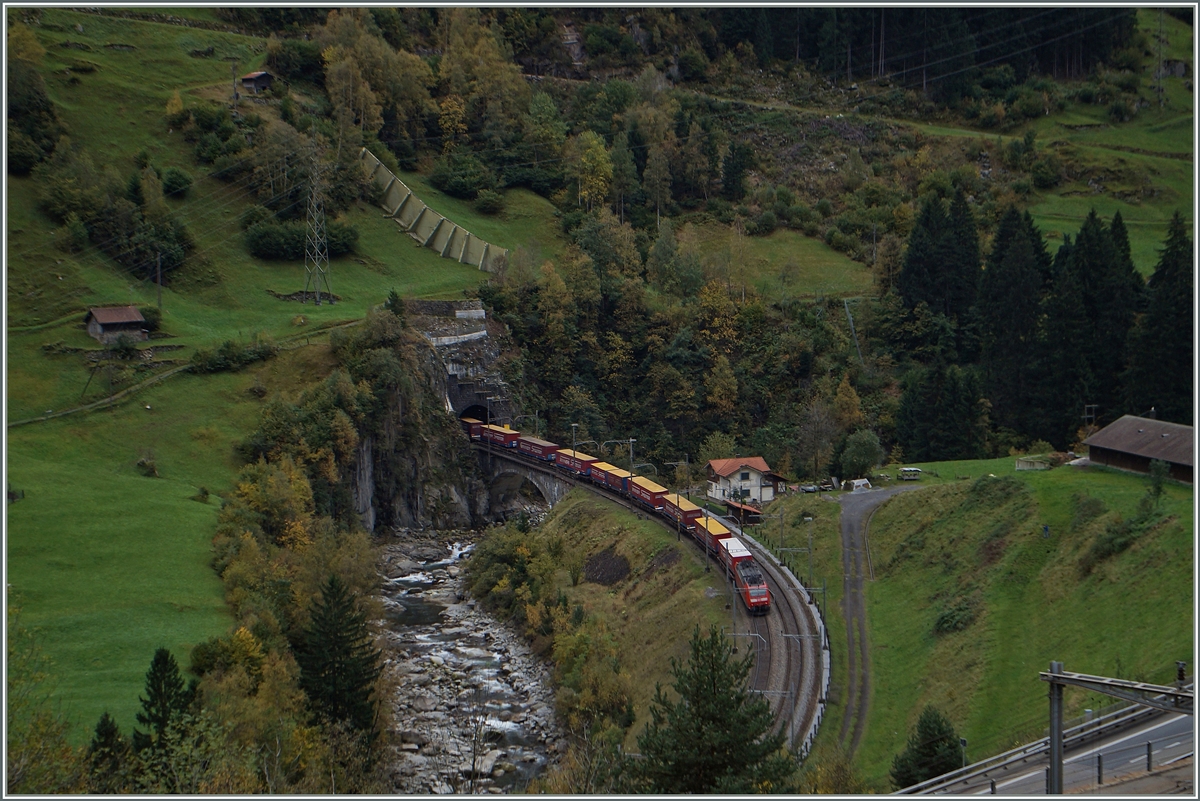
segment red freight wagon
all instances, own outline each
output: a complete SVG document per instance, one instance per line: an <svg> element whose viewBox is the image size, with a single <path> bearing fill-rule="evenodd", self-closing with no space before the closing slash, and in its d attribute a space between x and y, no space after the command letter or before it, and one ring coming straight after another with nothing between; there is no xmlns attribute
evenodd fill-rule
<svg viewBox="0 0 1200 801"><path fill-rule="evenodd" d="M571 472L581 476L590 476L592 465L598 461L595 457L570 449L560 449L556 455L556 464Z"/></svg>
<svg viewBox="0 0 1200 801"><path fill-rule="evenodd" d="M701 508L686 498L677 494L667 494L663 496L664 513L687 531L694 532L696 525L696 521L702 514Z"/></svg>
<svg viewBox="0 0 1200 801"><path fill-rule="evenodd" d="M518 438L518 450L522 453L544 461L554 461L556 452L560 449L557 444L530 436L522 436Z"/></svg>
<svg viewBox="0 0 1200 801"><path fill-rule="evenodd" d="M630 479L633 477L631 472L618 468L610 466L610 469L606 471L606 481L609 487L619 491L624 494L628 494L630 490Z"/></svg>
<svg viewBox="0 0 1200 801"><path fill-rule="evenodd" d="M634 476L629 483L630 492L635 499L652 510L659 511L664 507L664 496L668 493L665 488L642 476Z"/></svg>
<svg viewBox="0 0 1200 801"><path fill-rule="evenodd" d="M471 439L481 439L481 430L483 423L477 419L463 417L460 421L465 431Z"/></svg>
<svg viewBox="0 0 1200 801"><path fill-rule="evenodd" d="M753 559L752 554L738 538L732 536L719 542L718 555L721 562L727 570L732 570L735 565L743 561Z"/></svg>
<svg viewBox="0 0 1200 801"><path fill-rule="evenodd" d="M732 532L723 524L714 518L705 516L697 519L694 533L701 546L705 548L706 552L717 556L720 540L732 537Z"/></svg>
<svg viewBox="0 0 1200 801"><path fill-rule="evenodd" d="M507 448L516 448L521 432L493 425L482 425L481 430L482 438Z"/></svg>
<svg viewBox="0 0 1200 801"><path fill-rule="evenodd" d="M605 462L597 461L592 463L590 474L592 481L598 484L607 486L608 482L607 477L608 471L618 469L613 466Z"/></svg>

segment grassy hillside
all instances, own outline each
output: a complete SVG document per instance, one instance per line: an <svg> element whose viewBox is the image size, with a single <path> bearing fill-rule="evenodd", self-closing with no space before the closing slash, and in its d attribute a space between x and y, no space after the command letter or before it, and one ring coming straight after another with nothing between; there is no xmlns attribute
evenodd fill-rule
<svg viewBox="0 0 1200 801"><path fill-rule="evenodd" d="M856 761L866 778L884 790L892 756L904 747L908 732L925 704L938 704L968 741L968 758L979 758L1038 737L1046 725L1045 690L1037 675L1053 659L1063 661L1068 670L1166 683L1173 677L1175 659L1187 659L1193 651L1192 488L1176 485L1166 487L1159 520L1125 552L1100 564L1090 576L1080 576L1079 558L1115 517L1132 517L1150 479L1100 468L1013 473L1012 458L990 462L935 465L943 480L918 492L899 495L875 514L869 540L877 579L868 589L874 681L870 724ZM1067 693L1067 717L1109 702L1082 692ZM962 630L934 633L940 615L948 629L954 616L971 621ZM973 480L953 481L951 476L969 474ZM1050 538L1043 538L1042 525L1050 526ZM1082 495L1098 500L1079 504Z"/></svg>
<svg viewBox="0 0 1200 801"><path fill-rule="evenodd" d="M649 718L649 705L656 683L670 686L669 658L687 661L689 639L695 624L705 631L709 625L729 625L726 585L720 573L704 571L704 554L687 539L677 543L675 535L656 523L583 490L574 490L555 507L536 535L550 542L560 538L563 545L559 565L582 564L606 550L629 561L629 576L608 586L584 580L572 587L568 568L561 568L555 576L558 591L566 595L570 608L581 605L588 615L601 619L614 637L621 670L627 673L636 717L624 746L636 748L636 736Z"/></svg>
<svg viewBox="0 0 1200 801"><path fill-rule="evenodd" d="M158 646L170 647L185 667L192 644L224 632L230 621L220 581L209 565L211 540L222 493L230 489L237 466L233 448L256 425L263 400L247 391L255 384L285 396L328 373L332 364L325 346L285 352L269 363L236 375L181 376L140 393L136 402L114 410L75 416L9 429L7 439L7 480L26 497L8 507L7 550L8 581L26 625L40 629L43 647L54 661L53 672L66 713L80 726L73 734L82 743L102 712L108 710L125 730L132 726L150 657ZM148 478L136 464L146 456L153 458L160 476ZM211 493L207 501L197 499L203 486Z"/></svg>

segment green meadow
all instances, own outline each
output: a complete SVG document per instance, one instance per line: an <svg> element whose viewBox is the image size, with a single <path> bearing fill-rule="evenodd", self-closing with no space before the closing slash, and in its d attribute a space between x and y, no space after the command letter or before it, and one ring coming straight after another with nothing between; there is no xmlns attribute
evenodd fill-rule
<svg viewBox="0 0 1200 801"><path fill-rule="evenodd" d="M1079 559L1109 521L1133 515L1150 479L1103 468L1014 472L1012 459L928 465L941 475L922 490L894 497L872 517L869 542L877 579L867 587L873 682L870 723L855 763L880 791L888 788L887 771L926 703L938 706L968 741L968 760L975 760L1040 737L1047 723L1044 685L1037 676L1055 659L1069 670L1166 684L1173 678L1175 659L1188 659L1193 650L1192 487L1171 483L1166 487L1159 518L1128 550L1101 563L1088 577L1079 574ZM974 620L961 630L935 634L937 619L965 598ZM1113 701L1081 691L1066 693L1067 718ZM1082 494L1102 501L1105 511L1095 520L1079 519L1075 499Z"/></svg>

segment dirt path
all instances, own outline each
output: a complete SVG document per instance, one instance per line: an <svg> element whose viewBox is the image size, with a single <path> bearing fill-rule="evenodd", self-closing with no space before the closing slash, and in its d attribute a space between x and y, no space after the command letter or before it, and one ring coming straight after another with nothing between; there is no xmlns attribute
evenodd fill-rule
<svg viewBox="0 0 1200 801"><path fill-rule="evenodd" d="M865 732L870 696L870 666L864 586L866 580L874 579L867 538L867 527L871 514L888 499L903 491L919 489L919 485L911 484L857 493L844 493L837 499L842 506L841 515L842 552L844 584L842 608L846 626L847 652L847 674L846 703L838 743L852 758Z"/></svg>

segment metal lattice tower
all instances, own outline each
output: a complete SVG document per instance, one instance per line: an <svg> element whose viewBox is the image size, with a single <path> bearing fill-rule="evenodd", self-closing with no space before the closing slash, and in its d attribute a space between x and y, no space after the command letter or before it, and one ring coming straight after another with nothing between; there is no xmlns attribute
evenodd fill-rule
<svg viewBox="0 0 1200 801"><path fill-rule="evenodd" d="M321 168L315 146L312 152L312 179L307 214L307 224L305 256L306 283L301 302L307 302L311 289L315 297L315 305L321 305L321 289L323 284L330 303L335 303L329 281L329 261L325 220L322 198Z"/></svg>

